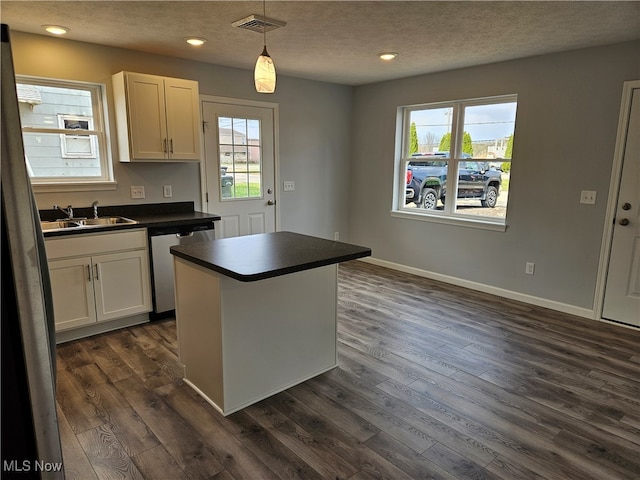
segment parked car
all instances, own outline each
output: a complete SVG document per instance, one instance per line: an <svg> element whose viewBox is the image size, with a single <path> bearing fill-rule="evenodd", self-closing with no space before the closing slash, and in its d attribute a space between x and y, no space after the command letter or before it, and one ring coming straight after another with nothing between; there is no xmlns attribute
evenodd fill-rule
<svg viewBox="0 0 640 480"><path fill-rule="evenodd" d="M409 162L406 173L406 189L405 200L407 204L412 202L421 208L430 209L435 209L439 200L444 204L446 200L446 186L448 162L442 159L448 157L448 152L438 152L433 154L416 156L416 160ZM471 160L459 163L458 193L456 198L476 198L480 200L482 206L492 208L496 206L501 186L501 175L499 171L491 170L488 162Z"/></svg>

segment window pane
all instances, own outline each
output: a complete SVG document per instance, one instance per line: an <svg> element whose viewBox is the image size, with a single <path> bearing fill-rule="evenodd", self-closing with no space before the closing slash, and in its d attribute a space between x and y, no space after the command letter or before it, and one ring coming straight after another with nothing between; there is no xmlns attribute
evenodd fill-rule
<svg viewBox="0 0 640 480"><path fill-rule="evenodd" d="M489 162L483 161L463 161L458 164L458 191L456 203L456 213L484 216L506 218L507 194L502 188L502 171L491 168Z"/></svg>
<svg viewBox="0 0 640 480"><path fill-rule="evenodd" d="M464 110L464 133L461 147L462 159L471 158L478 161L461 161L458 166L458 188L456 206L457 213L505 219L507 206L510 162L511 155L517 102L502 103L466 106ZM503 163L507 171L503 172Z"/></svg>
<svg viewBox="0 0 640 480"><path fill-rule="evenodd" d="M262 146L260 142L260 120L226 117L218 117L218 138L221 175L221 200L257 198L262 198L261 152Z"/></svg>
<svg viewBox="0 0 640 480"><path fill-rule="evenodd" d="M464 135L462 147L463 152L473 157L489 160L511 158L511 153L516 113L517 102L504 103L470 106L464 107Z"/></svg>
<svg viewBox="0 0 640 480"><path fill-rule="evenodd" d="M450 142L452 127L453 107L445 107L411 111L409 117L409 129L410 127L407 156L427 155L438 154L448 158L450 148Z"/></svg>
<svg viewBox="0 0 640 480"><path fill-rule="evenodd" d="M409 208L415 207L430 210L442 210L444 206L444 199L446 192L446 185L447 171L450 163L439 156L431 156L429 157L422 157L406 162L406 183L405 206Z"/></svg>
<svg viewBox="0 0 640 480"><path fill-rule="evenodd" d="M96 148L94 157L87 155L77 152L77 155L69 154L66 158L62 158L61 149L61 137L66 137L62 142L72 136L54 134L23 132L23 140L28 169L30 176L35 178L44 177L62 178L67 177L90 177L94 178L102 176L100 157ZM72 148L83 149L87 147L83 142L88 140L90 144L97 145L97 139L95 135L82 137L79 144L66 142L65 148Z"/></svg>
<svg viewBox="0 0 640 480"><path fill-rule="evenodd" d="M86 117L85 121L93 117L92 96L90 90L82 89L64 88L51 86L18 84L17 87L22 127L59 129L67 127L59 125L59 116L70 116L71 118ZM28 96L26 91L37 92L38 97ZM77 126L69 128L80 128Z"/></svg>

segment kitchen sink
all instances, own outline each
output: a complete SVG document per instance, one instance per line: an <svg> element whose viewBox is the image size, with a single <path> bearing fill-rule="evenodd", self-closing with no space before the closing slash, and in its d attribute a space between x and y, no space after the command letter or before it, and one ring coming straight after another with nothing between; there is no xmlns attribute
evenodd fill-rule
<svg viewBox="0 0 640 480"><path fill-rule="evenodd" d="M81 229L105 226L131 224L137 224L137 221L125 217L117 216L113 216L111 217L103 217L87 219L67 219L52 221L41 221L41 226L43 231L51 231L71 229Z"/></svg>
<svg viewBox="0 0 640 480"><path fill-rule="evenodd" d="M81 226L87 227L94 226L103 226L125 224L134 224L139 222L125 217L115 216L113 217L103 217L88 219L77 220L77 223Z"/></svg>
<svg viewBox="0 0 640 480"><path fill-rule="evenodd" d="M60 220L58 221L41 221L41 227L43 231L57 230L69 228L74 228L79 227L77 223L73 221L68 221Z"/></svg>

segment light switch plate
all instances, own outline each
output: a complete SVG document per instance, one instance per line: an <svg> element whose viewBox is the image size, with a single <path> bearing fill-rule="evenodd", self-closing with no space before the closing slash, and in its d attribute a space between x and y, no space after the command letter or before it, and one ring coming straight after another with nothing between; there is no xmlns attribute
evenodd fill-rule
<svg viewBox="0 0 640 480"><path fill-rule="evenodd" d="M172 196L172 186L170 185L164 185L163 188L163 197L166 198L171 198Z"/></svg>
<svg viewBox="0 0 640 480"><path fill-rule="evenodd" d="M583 204L595 204L596 202L597 191L588 191L582 190L584 191L581 191L580 203Z"/></svg>
<svg viewBox="0 0 640 480"><path fill-rule="evenodd" d="M295 189L295 182L293 181L284 181L284 191L294 191Z"/></svg>

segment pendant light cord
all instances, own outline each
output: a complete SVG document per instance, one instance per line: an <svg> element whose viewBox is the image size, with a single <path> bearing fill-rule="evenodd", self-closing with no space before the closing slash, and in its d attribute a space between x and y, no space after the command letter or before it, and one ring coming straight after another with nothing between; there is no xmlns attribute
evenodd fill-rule
<svg viewBox="0 0 640 480"><path fill-rule="evenodd" d="M264 48L266 51L266 21L267 20L263 20L263 38ZM264 19L266 19L266 0L263 0L263 15Z"/></svg>

